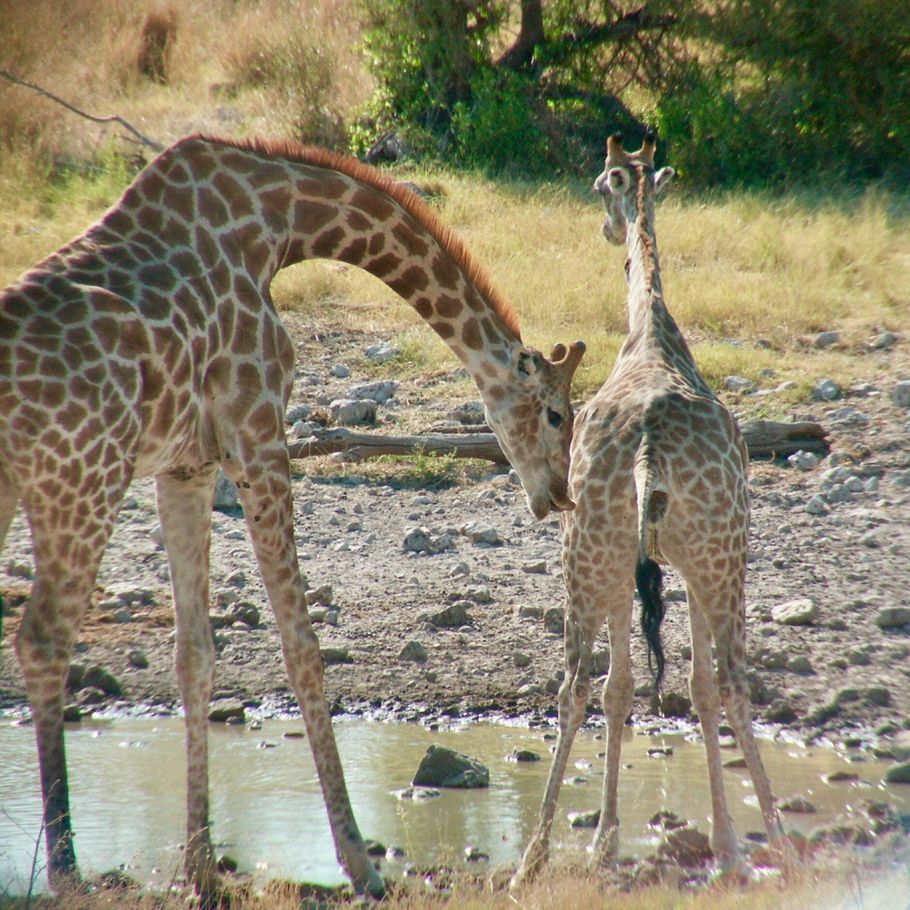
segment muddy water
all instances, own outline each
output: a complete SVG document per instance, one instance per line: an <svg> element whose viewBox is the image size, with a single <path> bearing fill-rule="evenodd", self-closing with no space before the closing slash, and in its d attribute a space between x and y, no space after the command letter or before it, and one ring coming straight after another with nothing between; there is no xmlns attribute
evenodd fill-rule
<svg viewBox="0 0 910 910"><path fill-rule="evenodd" d="M465 848L472 845L490 856L491 865L515 864L535 822L549 762L549 746L539 730L482 724L433 732L417 725L352 720L337 721L336 733L355 810L364 836L404 849L405 858L384 864L389 874L408 863L462 862ZM166 885L179 868L184 819L183 721L169 718L84 723L66 732L77 855L84 872L99 872L120 866L141 881ZM283 877L327 883L342 882L306 738L286 737L303 730L299 721L264 721L260 730L212 726L210 735L213 832L220 852L227 852L258 880ZM627 730L620 795L622 852L642 855L656 841L646 822L658 809L668 809L708 830L708 796L702 747L680 734L642 735ZM819 808L816 815L786 815L785 826L806 831L844 816L849 806L867 799L884 799L910 811L908 788L882 789L883 763L852 760L840 751L763 741L762 750L777 796L805 795ZM0 722L0 893L26 890L39 826L41 804L32 728ZM407 787L427 747L437 742L479 758L491 769L491 787L485 790L445 791L436 799L401 800L392 792ZM567 853L582 851L591 832L570 830L565 814L599 806L602 737L585 731L578 736L554 831L554 847ZM738 834L761 829L761 820L745 770L725 770L730 808ZM537 750L542 761L520 764L505 759L516 748ZM826 783L823 776L840 770L860 775L855 782ZM649 756L648 750L671 746L673 755Z"/></svg>

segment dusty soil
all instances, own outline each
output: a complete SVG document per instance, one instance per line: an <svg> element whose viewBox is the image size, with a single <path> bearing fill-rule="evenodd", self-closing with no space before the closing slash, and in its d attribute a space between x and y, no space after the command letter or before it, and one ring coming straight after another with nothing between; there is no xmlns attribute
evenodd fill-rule
<svg viewBox="0 0 910 910"><path fill-rule="evenodd" d="M533 717L555 712L554 688L563 664L561 633L549 630L541 614L564 603L557 518L535 522L509 472L483 464L409 467L337 464L326 458L296 462L297 546L311 588L332 586L327 621L316 626L323 647L343 649L326 668L327 695L339 709L384 711L396 716L493 713ZM855 480L830 493L829 460L806 472L779 461L754 462L751 482L753 517L748 587L749 649L755 716L809 735L860 736L881 748L910 723L910 625L885 629L879 625L883 608L909 606L907 588L910 541L910 411L891 402L895 381L910 378L910 343L900 341L887 351L856 352L858 366L874 366L875 382L846 389L841 399L799 406L792 416L820 421L829 429L834 453ZM112 703L176 707L179 695L172 666L173 626L166 558L157 536L152 483L135 483L103 565L93 608L79 637L77 661L111 671L125 692ZM214 513L211 578L214 616L236 610L238 600L261 610L258 625L217 628L218 663L216 697L236 698L267 713L293 710L276 629L266 601L239 509ZM377 374L364 358L366 347L385 339L365 334L314 332L293 326L302 364L292 406L306 403L317 409ZM474 391L454 364L451 372L401 383L392 401L379 407L377 431L402 432L450 419L453 409L470 401ZM7 601L0 665L0 707L21 707L25 697L12 646L32 566L24 520L17 516L0 563L0 590ZM688 629L682 582L670 572L665 586L670 604L663 632L669 662L665 691L685 694L688 669ZM453 547L433 555L411 553L402 546L409 529L422 526L438 537L449 534ZM796 598L811 598L817 613L808 625L784 625L772 616L774 606ZM644 648L637 636L633 648L639 684L634 710L641 715L652 710ZM465 600L469 620L458 628L437 628L420 617ZM494 529L501 542L493 546L472 541L470 523ZM411 640L427 649L423 664L400 656ZM814 514L805 507L818 493L830 498ZM84 706L99 694L81 691L71 697ZM352 368L346 379L333 375L340 363ZM737 410L745 400L732 394L728 402Z"/></svg>

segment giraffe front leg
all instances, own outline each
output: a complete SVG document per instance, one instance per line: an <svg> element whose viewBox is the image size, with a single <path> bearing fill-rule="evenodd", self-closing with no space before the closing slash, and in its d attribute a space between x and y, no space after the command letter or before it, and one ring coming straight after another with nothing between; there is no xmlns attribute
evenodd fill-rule
<svg viewBox="0 0 910 910"><path fill-rule="evenodd" d="M510 888L517 888L534 880L546 865L549 853L549 839L559 793L573 742L584 716L588 699L591 655L590 630L577 619L570 604L566 613L565 632L566 673L558 694L558 736L553 761L549 772L538 821L518 868L511 880Z"/></svg>
<svg viewBox="0 0 910 910"><path fill-rule="evenodd" d="M214 468L188 481L163 474L156 478L157 506L169 562L176 619L176 673L185 715L187 776L187 837L184 859L185 875L206 904L216 901L222 890L211 841L209 810L207 717L214 678L215 653L209 618L209 554L212 502L215 472Z"/></svg>
<svg viewBox="0 0 910 910"><path fill-rule="evenodd" d="M17 637L16 646L25 682L36 738L43 805L43 829L46 845L48 877L52 888L57 889L79 878L74 848L69 803L68 781L65 752L63 715L65 680L69 664L72 641L48 641L43 624L36 619L46 602L40 579L35 581L31 599Z"/></svg>
<svg viewBox="0 0 910 910"><path fill-rule="evenodd" d="M36 735L43 804L43 828L46 844L48 877L54 889L79 878L76 862L70 813L63 719L65 683L75 639L87 609L98 566L113 523L112 510L94 508L93 490L71 489L76 503L66 508L34 494L26 498L26 509L31 527L36 576L16 640L16 651L23 673ZM6 512L0 517L5 525L10 499L5 497ZM106 502L114 501L116 490Z"/></svg>
<svg viewBox="0 0 910 910"><path fill-rule="evenodd" d="M245 516L262 576L279 628L288 674L302 713L325 802L338 859L358 892L381 896L385 890L384 884L368 855L351 806L324 692L324 670L318 642L309 619L305 599L305 585L299 569L293 531L293 507L287 450L282 436L280 449L260 452L260 460L235 471Z"/></svg>

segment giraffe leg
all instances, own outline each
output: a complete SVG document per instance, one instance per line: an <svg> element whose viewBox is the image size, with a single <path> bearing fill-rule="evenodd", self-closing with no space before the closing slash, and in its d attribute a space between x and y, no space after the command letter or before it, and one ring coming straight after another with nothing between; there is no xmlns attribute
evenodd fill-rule
<svg viewBox="0 0 910 910"><path fill-rule="evenodd" d="M36 575L16 640L16 650L25 681L36 736L43 805L43 825L46 843L48 876L53 888L78 877L70 812L64 736L63 714L66 676L78 630L87 609L101 557L113 525L113 509L97 505L101 498L75 490L76 504L67 508L26 494L25 505L31 528ZM107 502L119 498L112 492Z"/></svg>
<svg viewBox="0 0 910 910"><path fill-rule="evenodd" d="M782 845L784 840L780 818L774 802L770 782L762 761L753 730L745 660L744 626L730 628L731 624L725 623L714 631L717 655L719 689L728 720L733 728L739 746L751 777L771 845Z"/></svg>
<svg viewBox="0 0 910 910"><path fill-rule="evenodd" d="M602 866L615 857L618 849L618 784L623 730L632 706L634 690L634 682L631 668L630 645L632 611L630 607L631 591L624 591L623 603L617 605L608 612L607 619L610 643L610 668L603 690L603 704L607 727L607 742L601 812L598 825L592 843L592 866Z"/></svg>
<svg viewBox="0 0 910 910"><path fill-rule="evenodd" d="M558 694L558 737L553 760L550 769L537 825L510 884L514 888L533 880L548 861L549 838L559 793L573 742L578 729L583 720L590 690L590 670L592 643L602 622L602 614L597 615L596 621L583 621L570 602L565 621L565 645L566 673Z"/></svg>
<svg viewBox="0 0 910 910"><path fill-rule="evenodd" d="M184 862L187 879L193 883L198 893L208 898L218 893L219 883L211 841L209 811L207 714L214 681L215 651L209 619L209 556L213 491L216 469L212 468L190 479L179 479L170 475L156 476L157 507L168 557L176 620L175 665L185 716L187 776L187 838Z"/></svg>
<svg viewBox="0 0 910 910"><path fill-rule="evenodd" d="M711 847L723 867L729 867L735 860L738 851L735 833L726 803L719 737L720 696L715 678L711 653L711 633L706 620L692 592L687 590L692 648L692 663L689 682L692 701L700 722L705 748L712 808Z"/></svg>
<svg viewBox="0 0 910 910"><path fill-rule="evenodd" d="M259 446L257 458L242 465L232 464L229 474L238 484L240 497L256 556L281 635L283 652L291 683L299 702L323 793L338 859L358 891L379 895L384 894L384 883L369 858L352 810L324 692L324 671L318 640L311 626L305 602L305 583L300 572L294 540L293 517L289 461L282 433L279 444L270 448ZM238 445L237 452L248 448Z"/></svg>

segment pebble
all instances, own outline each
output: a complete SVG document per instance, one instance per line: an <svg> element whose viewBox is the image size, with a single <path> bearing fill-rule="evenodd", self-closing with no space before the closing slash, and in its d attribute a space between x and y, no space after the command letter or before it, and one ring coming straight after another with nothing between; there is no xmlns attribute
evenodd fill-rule
<svg viewBox="0 0 910 910"><path fill-rule="evenodd" d="M811 598L799 598L772 606L771 610L772 618L777 622L784 625L808 625L813 623L817 616L818 612L817 606Z"/></svg>
<svg viewBox="0 0 910 910"><path fill-rule="evenodd" d="M783 800L779 802L778 807L782 812L786 812L804 814L813 814L817 812L817 808L811 801L804 797L800 796L795 796Z"/></svg>
<svg viewBox="0 0 910 910"><path fill-rule="evenodd" d="M374 423L376 419L376 402L369 399L335 399L328 405L333 423L343 426L354 426Z"/></svg>
<svg viewBox="0 0 910 910"><path fill-rule="evenodd" d="M799 450L788 457L788 464L791 466L803 471L808 471L818 466L820 460L816 454L802 450Z"/></svg>
<svg viewBox="0 0 910 910"><path fill-rule="evenodd" d="M239 495L235 484L227 476L222 470L219 470L216 480L213 504L213 509L221 511L226 510L232 510L240 508Z"/></svg>
<svg viewBox="0 0 910 910"><path fill-rule="evenodd" d="M350 369L346 364L338 363L333 366L331 370L332 376L343 379L350 376Z"/></svg>
<svg viewBox="0 0 910 910"><path fill-rule="evenodd" d="M743 377L733 375L725 377L724 386L728 391L737 392L741 392L745 394L749 394L755 391L757 385L752 381Z"/></svg>
<svg viewBox="0 0 910 910"><path fill-rule="evenodd" d="M385 404L394 396L399 386L398 382L391 380L362 383L352 386L349 390L350 398L356 400L370 400L378 404Z"/></svg>
<svg viewBox="0 0 910 910"><path fill-rule="evenodd" d="M403 647L398 656L399 660L422 664L427 662L428 658L428 653L426 647L421 643L415 640L411 640Z"/></svg>
<svg viewBox="0 0 910 910"><path fill-rule="evenodd" d="M372 361L380 364L385 363L400 356L401 351L387 342L382 342L371 345L365 350L365 356Z"/></svg>
<svg viewBox="0 0 910 910"><path fill-rule="evenodd" d="M836 381L827 378L819 381L816 385L813 390L812 396L814 400L831 401L838 399L841 395L841 387Z"/></svg>
<svg viewBox="0 0 910 910"><path fill-rule="evenodd" d="M825 349L838 343L840 339L839 333L835 331L823 331L815 335L812 339L812 346L817 349Z"/></svg>
<svg viewBox="0 0 910 910"><path fill-rule="evenodd" d="M896 406L901 408L910 409L910 380L901 380L896 383L892 389L892 401Z"/></svg>
<svg viewBox="0 0 910 910"><path fill-rule="evenodd" d="M880 609L875 617L875 622L878 627L884 630L900 628L910 624L910 608L900 607L888 607Z"/></svg>

